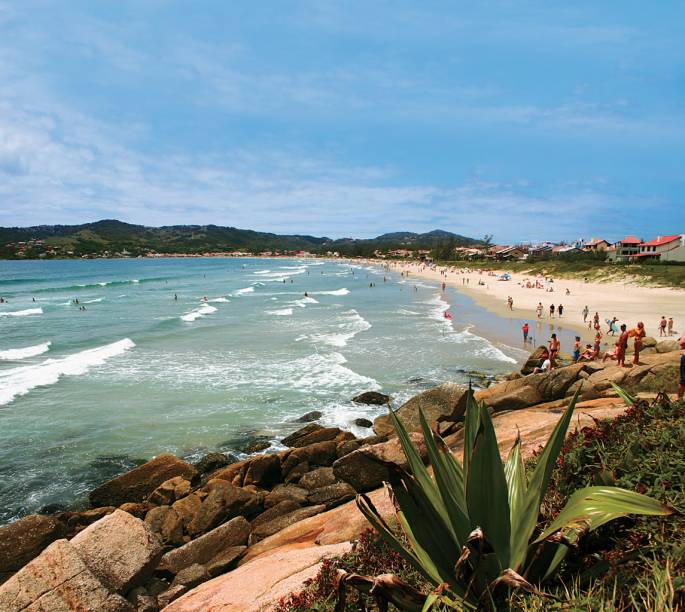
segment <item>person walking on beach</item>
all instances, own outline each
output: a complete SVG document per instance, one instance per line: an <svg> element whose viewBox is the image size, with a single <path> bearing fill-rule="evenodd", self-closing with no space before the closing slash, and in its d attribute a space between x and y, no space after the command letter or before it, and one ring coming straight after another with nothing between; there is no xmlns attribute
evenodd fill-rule
<svg viewBox="0 0 685 612"><path fill-rule="evenodd" d="M558 355L560 348L560 343L557 337L556 333L553 333L549 342L550 350L550 360L553 368L557 366L556 359Z"/></svg>
<svg viewBox="0 0 685 612"><path fill-rule="evenodd" d="M513 310L513 298L510 296L508 296L507 301L508 305L510 310Z"/></svg>
<svg viewBox="0 0 685 612"><path fill-rule="evenodd" d="M536 308L537 316L538 319L540 319L542 315L542 313L543 307L541 302L540 301Z"/></svg>
<svg viewBox="0 0 685 612"><path fill-rule="evenodd" d="M638 322L636 328L632 330L629 335L634 336L634 350L633 365L639 365L639 356L642 344L642 340L646 334L643 322Z"/></svg>
<svg viewBox="0 0 685 612"><path fill-rule="evenodd" d="M665 316L662 316L662 317L659 323L659 336L666 336L667 321Z"/></svg>
<svg viewBox="0 0 685 612"><path fill-rule="evenodd" d="M529 331L529 326L527 322L522 326L522 330L524 343L527 343Z"/></svg>
<svg viewBox="0 0 685 612"><path fill-rule="evenodd" d="M558 309L558 316L561 317L563 313L563 310L564 308L562 304L559 304Z"/></svg>
<svg viewBox="0 0 685 612"><path fill-rule="evenodd" d="M554 304L551 304L549 308L549 312L550 318L554 318L555 307Z"/></svg>
<svg viewBox="0 0 685 612"><path fill-rule="evenodd" d="M587 305L586 304L582 312L583 315L583 319L584 323L587 322L587 318L589 313L589 309Z"/></svg>

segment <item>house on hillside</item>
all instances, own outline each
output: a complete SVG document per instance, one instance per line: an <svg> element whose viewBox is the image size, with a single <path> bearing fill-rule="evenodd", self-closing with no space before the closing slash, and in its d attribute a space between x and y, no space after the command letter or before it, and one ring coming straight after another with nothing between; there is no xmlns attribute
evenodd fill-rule
<svg viewBox="0 0 685 612"><path fill-rule="evenodd" d="M678 234L680 235L659 236L655 239L650 241L641 243L639 246L640 251L630 258L634 261L670 261L685 262L685 234Z"/></svg>
<svg viewBox="0 0 685 612"><path fill-rule="evenodd" d="M557 245L551 248L551 252L553 256L564 254L576 254L584 252L582 249L575 245Z"/></svg>
<svg viewBox="0 0 685 612"><path fill-rule="evenodd" d="M542 245L531 246L528 253L530 258L534 259L537 258L541 258L552 254L553 245L548 244L540 244Z"/></svg>
<svg viewBox="0 0 685 612"><path fill-rule="evenodd" d="M615 262L625 262L630 261L631 256L637 255L640 251L640 245L642 241L631 235L613 244L614 248L608 250L608 259Z"/></svg>
<svg viewBox="0 0 685 612"><path fill-rule="evenodd" d="M524 248L516 246L509 246L501 249L495 252L494 255L495 260L499 261L508 260L520 260L524 258L526 254L526 252Z"/></svg>
<svg viewBox="0 0 685 612"><path fill-rule="evenodd" d="M603 239L599 239L593 237L587 242L583 246L583 250L590 252L606 251L609 249L610 243Z"/></svg>

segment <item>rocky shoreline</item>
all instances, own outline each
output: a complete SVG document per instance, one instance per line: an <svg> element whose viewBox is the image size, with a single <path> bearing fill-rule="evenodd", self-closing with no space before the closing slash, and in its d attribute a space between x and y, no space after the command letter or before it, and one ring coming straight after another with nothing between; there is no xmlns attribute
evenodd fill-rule
<svg viewBox="0 0 685 612"><path fill-rule="evenodd" d="M304 426L282 440L288 451L255 455L232 464L223 453L211 453L194 465L165 453L100 485L89 494L90 510L26 516L0 529L0 610L57 610L90 609L120 611L201 610L208 585L240 573L249 561L274 550L272 545L305 525L317 523L318 536L299 533L300 543L314 539L319 550L300 553L315 565L330 546L341 546L356 536L357 522L339 527L345 538L329 542L321 535L335 523L336 511L348 508L357 493L373 492L395 476L395 465L404 465L404 456L386 415L374 419L373 434L361 439L339 428L319 426L316 413L303 416ZM645 339L640 365L624 368L598 362L567 365L545 374L512 374L507 381L476 391L476 398L486 404L502 427L513 418L519 426L528 410L553 418L578 388L587 404L614 396L612 381L632 391L675 391L680 353L675 342ZM453 450L458 453L467 389L449 382L413 397L396 411L421 449L418 416L421 409L433 428L439 431ZM354 399L379 405L388 404L389 397L370 392ZM259 609L234 606L227 601L224 609Z"/></svg>

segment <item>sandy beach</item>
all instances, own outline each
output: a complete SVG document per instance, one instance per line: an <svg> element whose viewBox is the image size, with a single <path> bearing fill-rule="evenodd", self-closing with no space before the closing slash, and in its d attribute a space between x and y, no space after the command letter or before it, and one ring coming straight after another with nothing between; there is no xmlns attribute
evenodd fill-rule
<svg viewBox="0 0 685 612"><path fill-rule="evenodd" d="M678 289L636 286L628 282L624 283L611 282L601 283L562 279L554 279L552 293L544 288L527 288L526 283L535 284L536 277L520 273L512 273L509 281L497 280L503 271L466 270L459 267L430 267L419 263L378 261L379 264L387 266L395 272L404 272L409 278L426 279L438 283L444 282L471 297L480 305L502 317L529 318L531 323L537 320L536 307L540 301L543 305L542 320L549 320L549 306L563 304L564 309L561 319L555 311L554 322L575 329L583 339L588 341L594 334L583 321L582 311L587 304L589 311L588 322L598 311L605 340L607 327L605 320L617 316L619 325L624 322L630 327L643 320L648 336L659 337L658 323L662 316L674 318L673 335L681 335L685 319L685 291ZM513 310L509 309L507 302L508 295L513 298Z"/></svg>

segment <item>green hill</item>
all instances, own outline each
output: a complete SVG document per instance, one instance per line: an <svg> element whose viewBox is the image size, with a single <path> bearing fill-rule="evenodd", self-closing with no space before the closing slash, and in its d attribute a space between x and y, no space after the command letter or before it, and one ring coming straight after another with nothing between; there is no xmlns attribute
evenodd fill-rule
<svg viewBox="0 0 685 612"><path fill-rule="evenodd" d="M420 234L408 232L385 234L373 239L359 239L347 238L335 240L329 238L306 235L282 235L214 225L182 225L155 227L130 224L115 220L103 220L80 225L44 225L29 227L0 228L0 258L114 256L121 253L136 256L153 252L162 254L173 253L197 254L208 252L243 251L253 253L272 251L286 252L303 250L315 253L338 252L344 255L356 255L371 256L376 249L408 248L412 249L431 248L442 241L451 240L460 245L475 244L476 240L441 230Z"/></svg>

